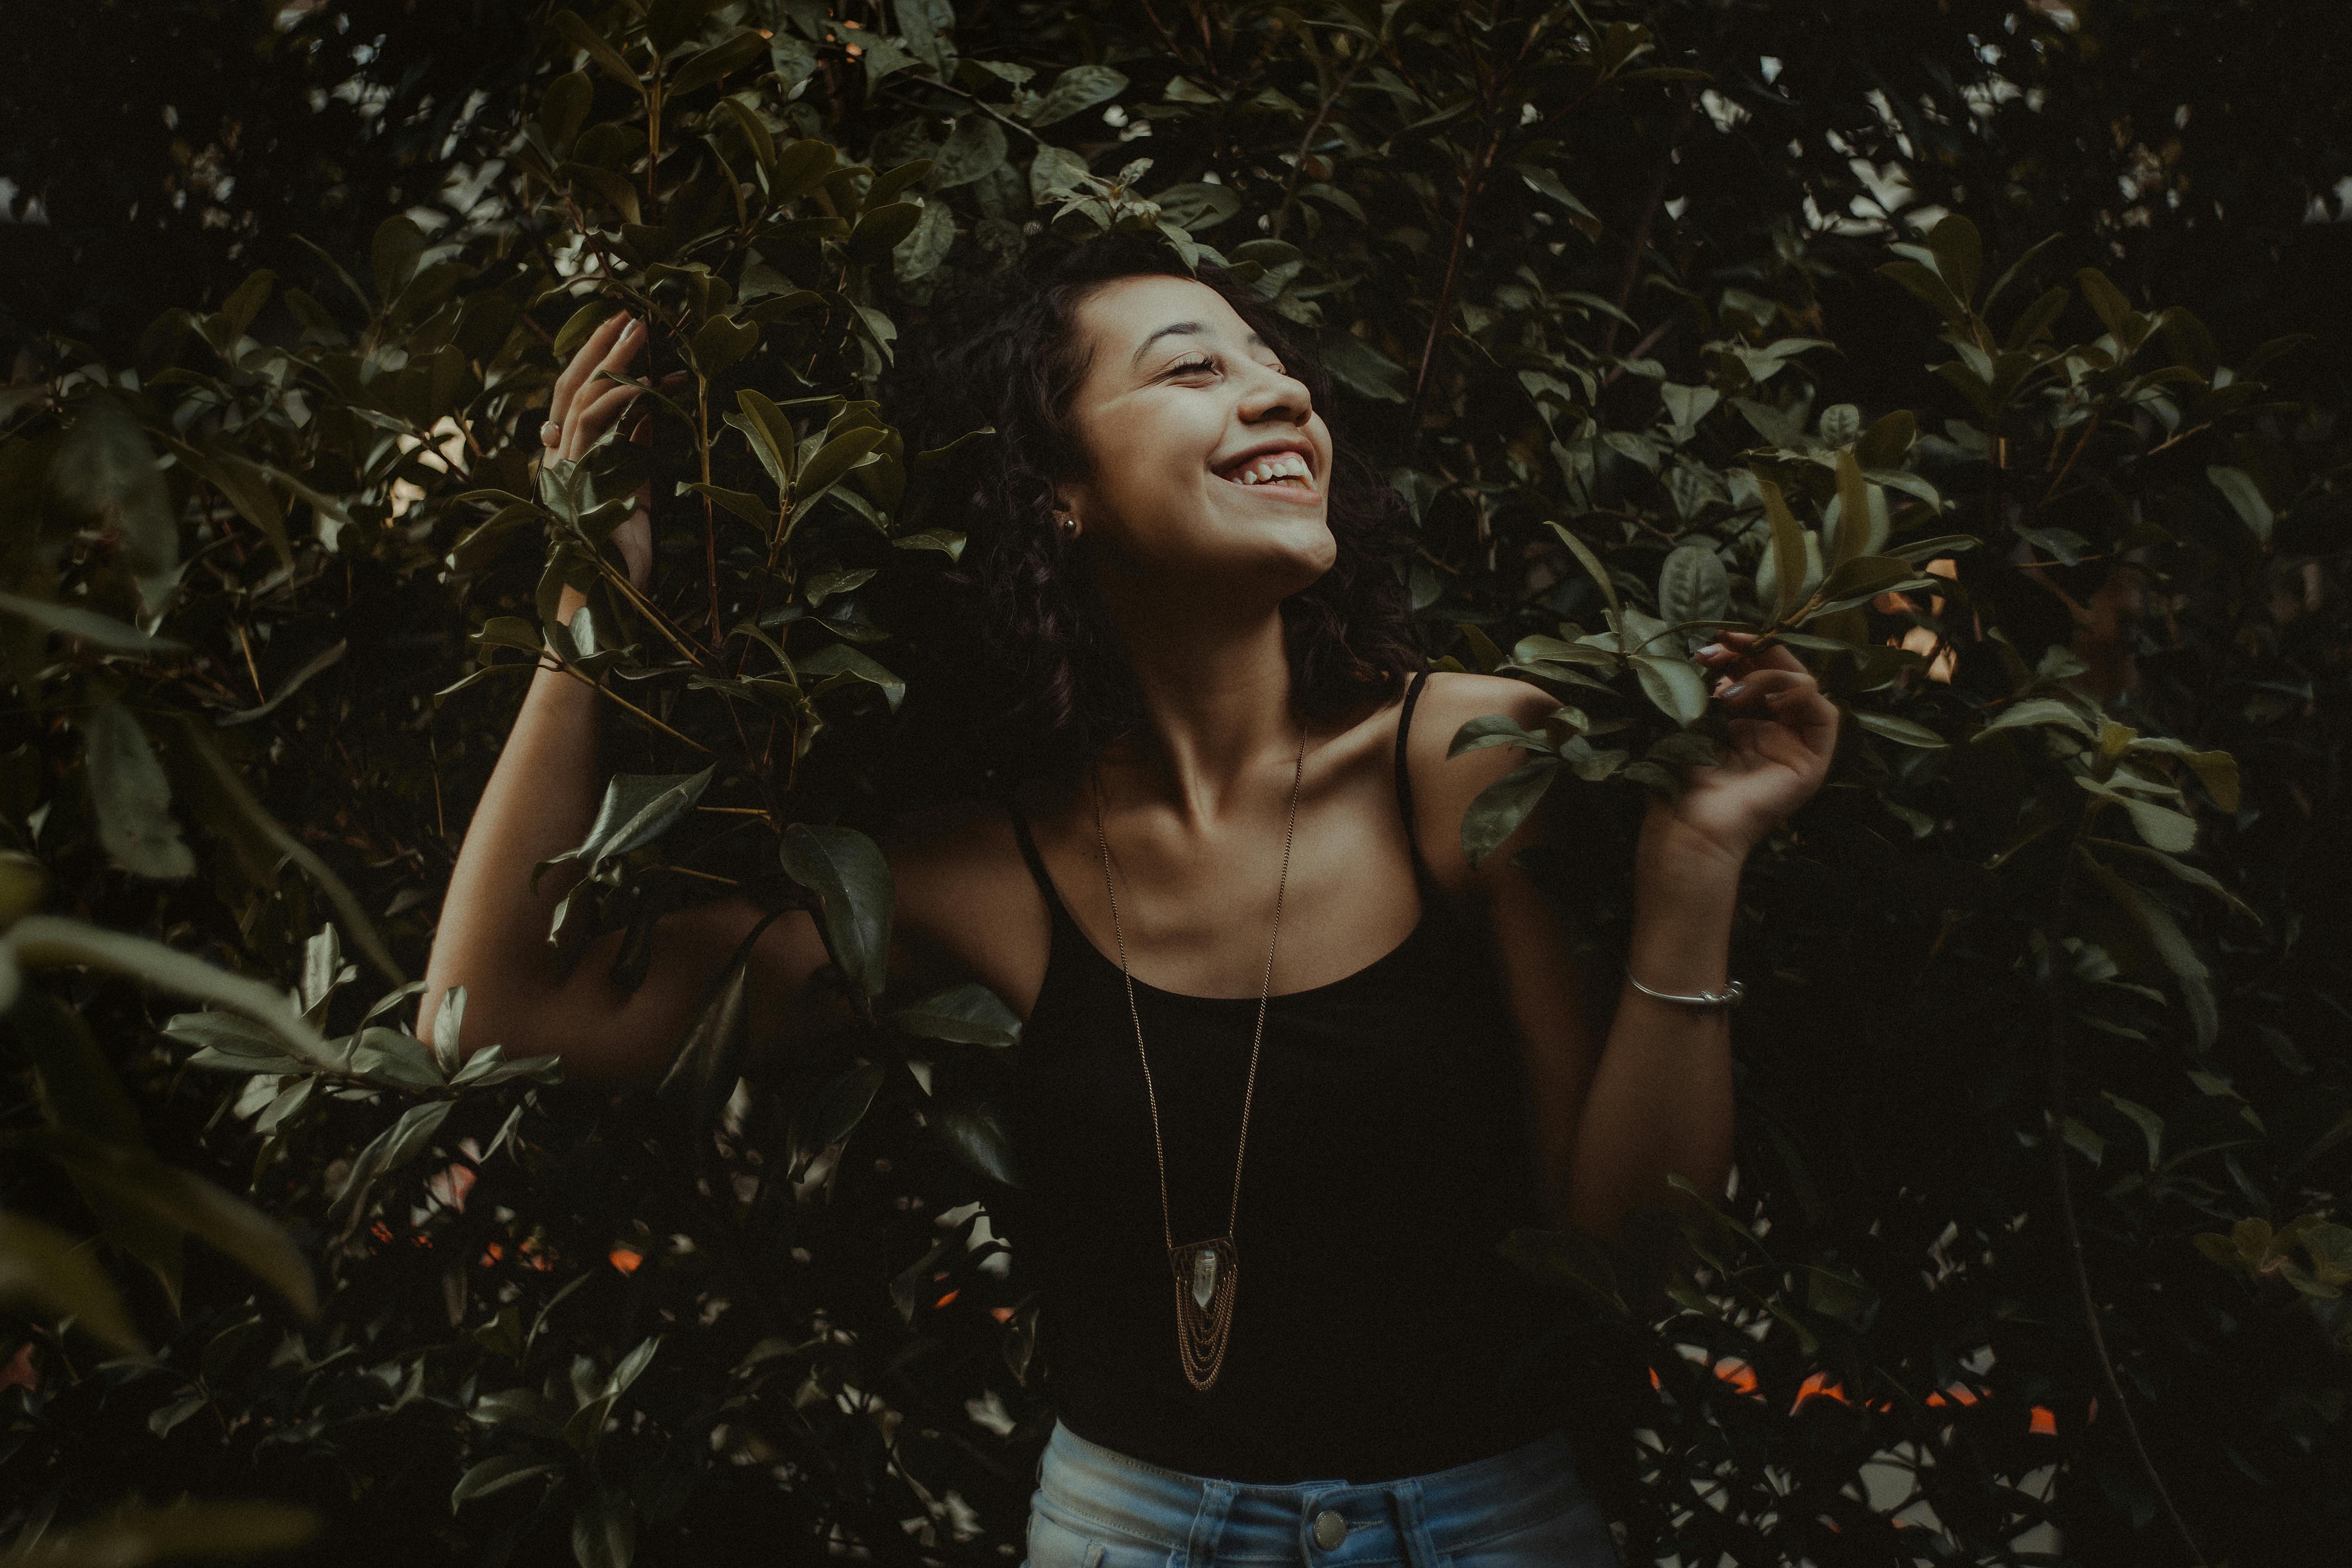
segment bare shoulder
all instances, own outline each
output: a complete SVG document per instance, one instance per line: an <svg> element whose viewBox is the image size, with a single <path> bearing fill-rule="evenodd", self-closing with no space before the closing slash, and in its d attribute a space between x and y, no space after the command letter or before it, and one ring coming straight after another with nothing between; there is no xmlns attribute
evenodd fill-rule
<svg viewBox="0 0 2352 1568"><path fill-rule="evenodd" d="M1548 716L1559 704L1549 693L1530 682L1507 677L1441 670L1428 676L1415 718L1415 750L1420 745L1419 727L1424 716L1433 721L1452 717L1454 729L1472 718L1496 713L1507 714L1524 723Z"/></svg>
<svg viewBox="0 0 2352 1568"><path fill-rule="evenodd" d="M958 903L990 883L1025 876L1010 818L1001 806L987 801L966 801L926 808L901 816L883 837L882 847L890 864L901 915L928 925L932 910Z"/></svg>
<svg viewBox="0 0 2352 1568"><path fill-rule="evenodd" d="M1532 683L1509 678L1465 672L1435 671L1427 679L1414 713L1407 748L1407 763L1413 787L1416 826L1425 859L1441 885L1458 890L1471 876L1461 845L1461 825L1469 805L1486 788L1528 760L1525 752L1516 745L1494 745L1448 756L1454 738L1464 723L1486 715L1504 715L1524 728L1535 728L1559 707L1557 698Z"/></svg>
<svg viewBox="0 0 2352 1568"><path fill-rule="evenodd" d="M1044 903L1024 864L1008 814L997 803L976 800L911 812L895 824L882 844L892 871L898 927L912 950L908 956L925 967L965 973L986 983L1017 1005L1041 975L1050 938Z"/></svg>

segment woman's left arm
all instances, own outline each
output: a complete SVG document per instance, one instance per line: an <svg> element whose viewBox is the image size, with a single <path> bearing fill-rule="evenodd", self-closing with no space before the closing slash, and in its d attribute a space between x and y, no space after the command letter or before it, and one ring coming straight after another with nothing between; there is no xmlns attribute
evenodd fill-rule
<svg viewBox="0 0 2352 1568"><path fill-rule="evenodd" d="M1753 638L1727 633L1722 645L1697 657L1719 675L1715 697L1727 710L1730 740L1717 765L1692 769L1676 805L1652 800L1635 849L1635 910L1625 981L1605 1040L1596 1040L1585 1020L1580 977L1568 962L1567 923L1510 857L1545 832L1544 813L1535 814L1471 871L1458 848L1461 812L1491 778L1525 759L1512 747L1437 762L1431 816L1449 827L1431 865L1443 884L1459 877L1487 906L1511 1005L1528 1045L1531 1101L1548 1208L1555 1219L1607 1238L1634 1211L1680 1201L1668 1178L1678 1173L1704 1194L1720 1194L1732 1160L1733 1096L1727 1014L1647 996L1630 981L1677 994L1724 991L1740 873L1750 849L1821 787L1837 738L1839 711L1785 647L1750 652ZM1523 687L1503 706L1531 724L1552 706L1543 693ZM1497 691L1462 689L1444 705L1495 712ZM1441 721L1435 748L1440 758L1454 726Z"/></svg>

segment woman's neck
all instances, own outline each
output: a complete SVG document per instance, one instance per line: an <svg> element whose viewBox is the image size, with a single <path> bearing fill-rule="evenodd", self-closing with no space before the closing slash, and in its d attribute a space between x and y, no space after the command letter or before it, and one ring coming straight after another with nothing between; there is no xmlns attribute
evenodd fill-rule
<svg viewBox="0 0 2352 1568"><path fill-rule="evenodd" d="M1289 662L1278 605L1244 616L1203 613L1198 601L1171 595L1155 605L1120 605L1114 609L1150 733L1139 743L1112 747L1100 763L1107 784L1131 805L1140 796L1175 811L1189 827L1209 827L1238 810L1255 810L1268 773L1278 763L1286 783L1300 742Z"/></svg>

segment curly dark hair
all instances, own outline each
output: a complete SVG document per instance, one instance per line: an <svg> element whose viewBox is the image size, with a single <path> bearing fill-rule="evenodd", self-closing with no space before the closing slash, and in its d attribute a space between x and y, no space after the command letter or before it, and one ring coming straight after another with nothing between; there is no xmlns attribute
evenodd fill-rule
<svg viewBox="0 0 2352 1568"><path fill-rule="evenodd" d="M1045 763L1080 764L1108 742L1145 732L1144 712L1114 624L1090 574L1077 569L1053 516L1056 479L1086 473L1088 461L1071 424L1070 405L1088 366L1075 319L1086 298L1105 285L1132 276L1192 277L1220 293L1328 411L1329 382L1306 345L1244 286L1211 263L1191 272L1160 238L1112 235L1031 255L937 312L904 348L883 392L911 452L944 447L962 434L992 426L995 437L974 442L929 476L927 513L966 531L970 542L958 577L980 594L984 639L1019 696L1007 717ZM1309 718L1329 718L1371 697L1388 695L1425 661L1412 614L1404 566L1412 538L1406 503L1336 431L1327 518L1339 550L1332 567L1281 605L1295 692Z"/></svg>

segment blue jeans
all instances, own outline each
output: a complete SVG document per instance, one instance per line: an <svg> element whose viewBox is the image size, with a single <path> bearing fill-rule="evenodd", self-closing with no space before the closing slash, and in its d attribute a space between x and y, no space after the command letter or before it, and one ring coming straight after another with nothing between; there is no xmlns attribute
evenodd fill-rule
<svg viewBox="0 0 2352 1568"><path fill-rule="evenodd" d="M1360 1486L1338 1480L1262 1486L1193 1476L1152 1466L1083 1439L1057 1422L1044 1453L1029 1521L1026 1568L1220 1568L1229 1564L1282 1564L1312 1568L1621 1568L1611 1532L1600 1510L1577 1477L1566 1437L1556 1433L1504 1454L1430 1474Z"/></svg>

